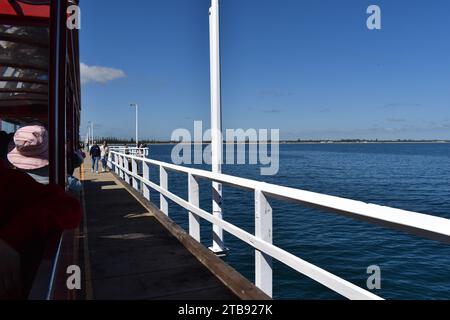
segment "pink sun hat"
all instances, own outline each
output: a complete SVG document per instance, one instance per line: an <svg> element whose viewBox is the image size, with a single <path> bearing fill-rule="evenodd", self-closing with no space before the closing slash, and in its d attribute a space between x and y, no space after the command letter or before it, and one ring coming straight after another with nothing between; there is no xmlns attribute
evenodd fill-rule
<svg viewBox="0 0 450 320"><path fill-rule="evenodd" d="M25 170L33 170L43 168L49 164L48 157L48 133L44 127L35 125L36 126L29 126L21 128L14 134L14 140L15 148L8 153L8 159L11 164L20 169Z"/></svg>

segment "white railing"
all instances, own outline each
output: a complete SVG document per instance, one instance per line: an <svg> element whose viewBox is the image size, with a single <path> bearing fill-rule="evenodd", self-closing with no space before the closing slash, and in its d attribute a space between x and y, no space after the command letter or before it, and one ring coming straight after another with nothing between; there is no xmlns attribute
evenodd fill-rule
<svg viewBox="0 0 450 320"><path fill-rule="evenodd" d="M168 203L169 199L187 210L189 215L189 234L200 243L200 219L202 218L255 248L255 285L272 297L272 259L276 259L300 273L318 282L339 294L349 299L380 300L382 298L292 254L272 244L273 235L272 228L272 208L269 199L275 199L298 203L365 221L393 228L436 240L450 243L450 220L444 218L356 201L257 181L180 166L113 151L110 153L109 166L114 172L137 190L141 181L143 195L150 201L150 188L160 193L160 210L168 216ZM199 179L205 179L254 192L255 208L255 234L251 234L228 222L218 218L199 207ZM187 174L189 192L187 201L168 191L168 171L174 171ZM150 181L150 166L157 166L160 172L160 185ZM142 177L138 172L138 163L142 163ZM129 165L131 161L131 171Z"/></svg>
<svg viewBox="0 0 450 320"><path fill-rule="evenodd" d="M130 147L120 146L112 146L111 145L110 150L113 151L130 155L134 155L143 157L147 157L149 153L149 149L147 148Z"/></svg>

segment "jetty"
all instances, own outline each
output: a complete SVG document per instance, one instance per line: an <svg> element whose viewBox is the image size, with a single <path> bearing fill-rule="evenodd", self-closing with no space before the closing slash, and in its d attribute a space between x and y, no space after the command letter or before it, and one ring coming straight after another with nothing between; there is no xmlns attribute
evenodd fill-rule
<svg viewBox="0 0 450 320"><path fill-rule="evenodd" d="M272 201L293 203L301 207L307 207L425 238L450 244L450 219L282 186L283 181L272 184L222 173L223 149L221 107L220 23L219 0L212 0L209 13L205 11L205 17L210 17L211 172L159 161L152 158L151 150L138 148L138 108L136 103L136 149L118 145L111 148L107 161L110 172L93 174L89 157L80 169L75 170L75 176L81 180L82 192L76 195L84 206L84 218L78 229L50 235L44 253L38 252L37 271L27 295L28 299L65 300L118 299L122 300L179 299L185 300L204 299L264 300L273 298L274 260L348 299L361 300L381 300L381 297L287 251L273 243L274 236L273 215L283 215L272 209ZM40 123L48 130L49 181L68 190L74 162L73 155L79 151L81 138L80 130L82 109L79 43L79 29L67 27L68 9L79 8L79 0L21 1L0 0L0 39L3 45L3 56L0 62L0 131L7 124L9 133L14 133L19 126ZM254 230L245 230L229 222L231 214L222 204L222 187L244 189L255 203L251 210L240 214L254 218ZM254 266L254 279L247 279L222 260L221 256L234 253L227 250L224 233L239 240L253 250ZM174 173L185 176L188 197L184 198L169 189L169 176ZM185 231L171 219L169 202L182 208L190 221ZM212 210L203 209L200 201L201 181L206 181L212 190ZM91 145L95 139L93 122L86 141ZM210 239L205 237L202 223L206 222ZM151 202L150 191L157 194L159 201ZM154 179L150 172L157 173L160 179Z"/></svg>
<svg viewBox="0 0 450 320"><path fill-rule="evenodd" d="M90 160L87 160L81 171L81 179L83 183L83 200L85 211L83 226L85 231L83 249L86 262L84 268L84 298L100 300L109 299L132 300L155 299L186 300L209 299L227 300L250 299L269 299L269 297L213 253L195 241L157 208L113 173L108 172L96 174L92 172Z"/></svg>

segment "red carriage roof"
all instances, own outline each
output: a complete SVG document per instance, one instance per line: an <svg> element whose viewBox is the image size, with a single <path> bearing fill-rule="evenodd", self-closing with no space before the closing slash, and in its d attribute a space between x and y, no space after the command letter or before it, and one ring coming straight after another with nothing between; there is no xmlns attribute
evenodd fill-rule
<svg viewBox="0 0 450 320"><path fill-rule="evenodd" d="M49 0L0 0L0 14L2 15L19 16L28 17L49 18L50 14L50 9Z"/></svg>

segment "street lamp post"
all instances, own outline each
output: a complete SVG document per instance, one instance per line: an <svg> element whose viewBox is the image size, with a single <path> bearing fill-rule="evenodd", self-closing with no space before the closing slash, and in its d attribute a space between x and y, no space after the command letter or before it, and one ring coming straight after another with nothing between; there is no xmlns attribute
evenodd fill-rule
<svg viewBox="0 0 450 320"><path fill-rule="evenodd" d="M88 121L88 143L91 145L93 145L94 137L94 125L92 121ZM90 137L90 141L89 139Z"/></svg>
<svg viewBox="0 0 450 320"><path fill-rule="evenodd" d="M135 124L136 126L136 147L138 147L139 146L138 141L138 104L130 104L131 107L135 107L136 109L136 120L135 118L136 124Z"/></svg>
<svg viewBox="0 0 450 320"><path fill-rule="evenodd" d="M95 123L91 122L91 141L92 139L91 143L93 146L94 142L94 124Z"/></svg>
<svg viewBox="0 0 450 320"><path fill-rule="evenodd" d="M88 146L90 143L90 125L88 125L87 128L87 132L85 141Z"/></svg>

